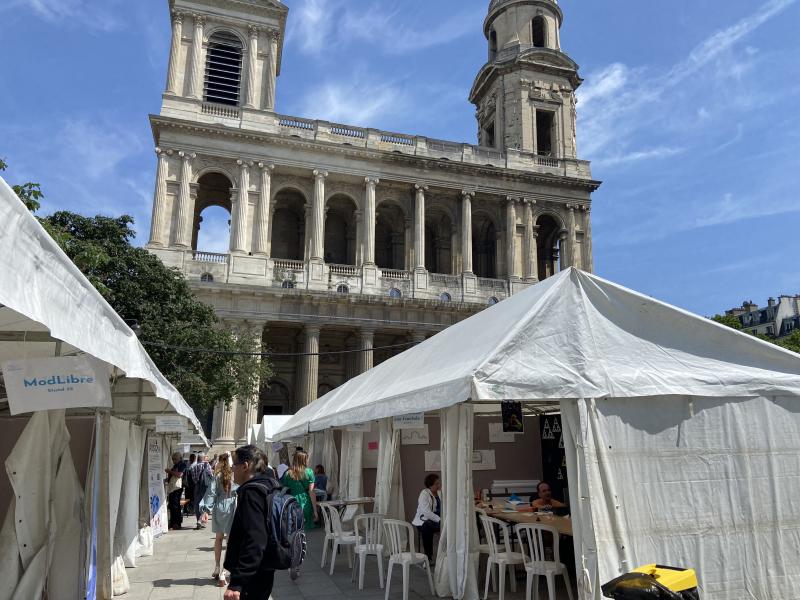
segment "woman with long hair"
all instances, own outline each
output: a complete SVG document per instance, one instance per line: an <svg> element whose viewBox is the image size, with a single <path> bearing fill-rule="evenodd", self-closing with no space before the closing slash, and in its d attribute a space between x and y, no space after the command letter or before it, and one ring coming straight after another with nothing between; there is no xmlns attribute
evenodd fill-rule
<svg viewBox="0 0 800 600"><path fill-rule="evenodd" d="M315 484L315 476L313 470L308 467L308 454L299 449L293 456L292 465L283 475L281 482L298 501L303 510L306 529L315 528L315 521L318 510L316 496L314 492Z"/></svg>
<svg viewBox="0 0 800 600"><path fill-rule="evenodd" d="M202 502L202 508L212 515L212 531L216 534L214 549L215 566L212 577L219 582L220 587L225 587L226 581L224 572L220 567L223 538L230 533L236 506L236 485L234 481L230 454L224 453L219 458L205 496Z"/></svg>

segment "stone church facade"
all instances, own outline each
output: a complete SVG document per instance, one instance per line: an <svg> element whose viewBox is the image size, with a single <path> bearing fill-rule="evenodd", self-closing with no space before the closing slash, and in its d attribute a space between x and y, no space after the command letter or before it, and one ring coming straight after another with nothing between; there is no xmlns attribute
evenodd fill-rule
<svg viewBox="0 0 800 600"><path fill-rule="evenodd" d="M172 38L167 80L160 114L150 116L158 160L149 250L186 275L199 297L213 305L223 323L252 328L272 351L275 374L253 406L214 411L212 438L219 448L242 442L250 425L264 414L287 414L409 346L571 265L592 271L591 194L600 184L592 178L589 163L577 158L575 92L581 82L576 64L560 49L561 10L554 0L492 0L484 26L489 55L468 96L477 109L478 145L474 145L279 114L274 106L288 9L277 0L171 0ZM229 252L208 254L196 245L204 211L214 205L230 212Z"/></svg>

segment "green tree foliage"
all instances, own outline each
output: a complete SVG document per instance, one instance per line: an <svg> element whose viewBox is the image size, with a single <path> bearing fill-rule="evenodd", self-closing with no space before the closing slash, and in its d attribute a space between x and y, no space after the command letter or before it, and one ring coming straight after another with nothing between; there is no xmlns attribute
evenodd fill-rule
<svg viewBox="0 0 800 600"><path fill-rule="evenodd" d="M180 272L166 267L161 260L143 249L132 246L131 241L135 235L132 218L128 216L113 218L101 216L89 217L62 211L41 219L50 231L55 232L63 249L123 319L139 322L140 338L159 369L177 388L193 408L201 414L208 414L219 401L229 403L236 398L251 400L257 398L260 380L267 381L273 375L268 361L259 357L232 353L258 353L263 351L260 337L247 330L229 330L221 327L211 307L197 299ZM180 350L171 347L211 350L207 351Z"/></svg>
<svg viewBox="0 0 800 600"><path fill-rule="evenodd" d="M132 217L125 215L115 218L102 216L88 217L62 211L38 219L71 259L123 319L140 324L139 337L157 366L195 410L202 421L219 402L229 404L236 399L251 402L257 399L260 382L269 380L273 374L269 361L253 355L264 351L260 337L247 330L233 330L222 328L211 307L196 297L179 271L167 268L157 257L130 244L135 235ZM39 184L29 183L12 188L31 211L37 211L42 195ZM6 163L0 159L0 170L6 170ZM197 352L174 347L204 350Z"/></svg>
<svg viewBox="0 0 800 600"><path fill-rule="evenodd" d="M40 200L44 197L39 183L29 182L21 185L13 185L12 188L25 205L30 211L34 212L40 208ZM4 160L0 159L0 171L5 171L7 168L7 164Z"/></svg>
<svg viewBox="0 0 800 600"><path fill-rule="evenodd" d="M730 315L722 315L718 314L711 318L712 320L737 330L741 330L742 328L741 324L738 318L734 316Z"/></svg>

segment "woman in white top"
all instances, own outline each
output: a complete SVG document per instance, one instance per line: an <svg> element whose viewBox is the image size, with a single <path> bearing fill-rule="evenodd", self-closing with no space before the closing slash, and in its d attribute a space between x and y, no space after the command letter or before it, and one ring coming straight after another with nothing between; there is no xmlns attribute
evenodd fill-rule
<svg viewBox="0 0 800 600"><path fill-rule="evenodd" d="M441 479L438 474L428 474L424 479L425 488L420 493L417 510L412 524L418 529L421 537L425 554L432 563L433 557L433 540L435 533L440 532L441 510L441 499L440 495Z"/></svg>

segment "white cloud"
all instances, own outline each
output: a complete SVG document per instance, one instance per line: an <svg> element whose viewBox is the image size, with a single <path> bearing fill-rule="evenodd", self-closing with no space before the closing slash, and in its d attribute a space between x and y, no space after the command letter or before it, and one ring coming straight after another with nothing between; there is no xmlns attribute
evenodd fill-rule
<svg viewBox="0 0 800 600"><path fill-rule="evenodd" d="M58 137L62 151L70 157L70 163L77 171L81 171L91 179L98 179L110 175L123 160L143 150L144 144L133 132L117 125L81 119L67 121Z"/></svg>
<svg viewBox="0 0 800 600"><path fill-rule="evenodd" d="M402 54L452 42L474 31L476 23L480 23L485 13L480 8L454 14L443 20L437 21L437 25L431 28L402 22L398 17L402 14L399 9L389 12L383 10L375 3L370 9L364 12L345 11L342 18L342 39L362 40L379 45L388 54Z"/></svg>
<svg viewBox="0 0 800 600"><path fill-rule="evenodd" d="M661 73L653 73L645 68L635 69L620 63L610 64L587 77L587 83L578 90L581 154L607 165L621 164L616 158L637 153L629 148L636 136L645 131L651 141L657 134L693 138L700 144L706 142L700 124L712 125L725 111L746 109L763 102L765 92L758 87L756 77L750 77L759 59L758 50L749 45L737 50L737 45L753 31L794 4L798 0L769 0L750 15L731 26L714 33L697 45L685 58ZM671 142L663 146L687 146L683 138L679 143ZM698 108L698 98L704 103Z"/></svg>
<svg viewBox="0 0 800 600"><path fill-rule="evenodd" d="M287 35L287 42L298 44L302 51L314 55L319 54L331 44L330 37L333 31L333 25L337 12L340 7L338 2L334 0L306 0L292 9L292 16L289 20Z"/></svg>
<svg viewBox="0 0 800 600"><path fill-rule="evenodd" d="M683 153L686 149L670 147L657 147L655 148L635 151L624 154L620 154L604 157L592 163L596 166L600 165L606 167L624 165L649 160L661 159L671 157Z"/></svg>
<svg viewBox="0 0 800 600"><path fill-rule="evenodd" d="M326 120L347 124L367 125L392 113L402 111L407 104L407 95L399 85L389 82L378 82L373 79L357 76L349 82L331 81L322 84L315 94L309 97L303 109L303 114Z"/></svg>
<svg viewBox="0 0 800 600"><path fill-rule="evenodd" d="M118 29L123 25L118 16L118 10L119 0L12 0L0 8L0 11L25 7L41 19L53 23L64 23L70 25L80 25L94 30L106 32Z"/></svg>

